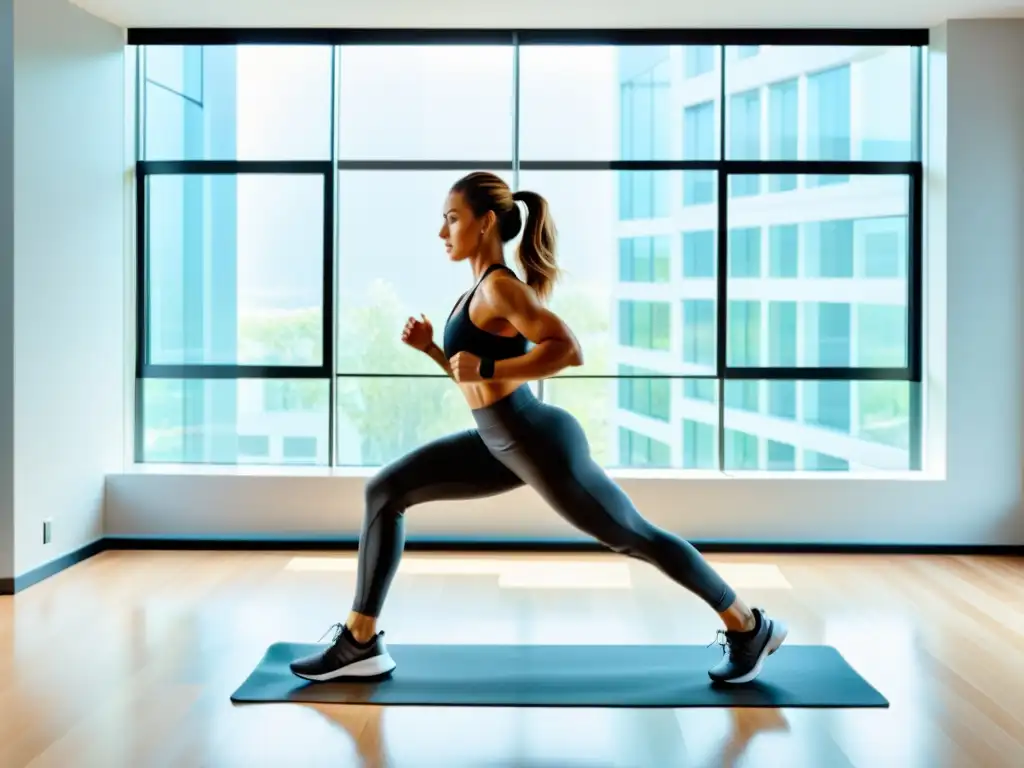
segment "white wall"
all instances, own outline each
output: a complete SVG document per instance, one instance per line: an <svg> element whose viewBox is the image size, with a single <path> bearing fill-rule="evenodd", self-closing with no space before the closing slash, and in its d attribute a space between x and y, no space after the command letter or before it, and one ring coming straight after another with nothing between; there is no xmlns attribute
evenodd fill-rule
<svg viewBox="0 0 1024 768"><path fill-rule="evenodd" d="M929 57L926 279L927 307L927 473L918 476L782 475L740 478L692 475L693 479L638 473L616 475L642 512L655 523L697 540L926 544L1024 544L1021 435L1024 424L1024 329L1021 316L1024 189L1024 91L1018 86L1024 71L1024 21L965 22L937 29ZM358 534L365 478L348 473L202 468L193 470L141 469L110 477L106 524L108 533L145 535ZM499 536L574 536L573 532L528 489L487 501L429 505L409 514L408 535Z"/></svg>
<svg viewBox="0 0 1024 768"><path fill-rule="evenodd" d="M0 0L0 581L13 577L14 561L14 404L13 400L14 386L13 362L14 346L14 297L13 164L14 160L13 15L13 0Z"/></svg>
<svg viewBox="0 0 1024 768"><path fill-rule="evenodd" d="M124 386L124 222L123 218L124 40L123 31L62 0L14 0L15 286L14 574L20 575L103 535L104 476L122 465ZM43 520L53 519L53 542L43 547Z"/></svg>
<svg viewBox="0 0 1024 768"><path fill-rule="evenodd" d="M1002 479L1005 493L1021 489L1024 377L1024 215L1024 70L1024 20L1005 21L958 21L947 25L949 101L947 121L948 161L948 322L949 470L953 486L976 490L978 504L964 511L964 515L988 517L996 478Z"/></svg>

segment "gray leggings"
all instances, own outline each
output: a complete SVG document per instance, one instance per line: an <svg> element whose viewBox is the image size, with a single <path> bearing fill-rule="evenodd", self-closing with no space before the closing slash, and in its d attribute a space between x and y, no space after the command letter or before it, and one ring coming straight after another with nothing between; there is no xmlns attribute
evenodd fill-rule
<svg viewBox="0 0 1024 768"><path fill-rule="evenodd" d="M651 563L674 581L694 593L720 614L734 602L735 593L690 543L645 521L625 494L592 459L585 433L577 420L563 409L540 402L525 384L509 396L488 407L472 411L478 427L431 442L388 465L367 483L365 517L361 534L354 611L373 617L379 616L404 548L404 513L409 507L431 501L481 498L505 492L528 484L573 526L595 538L611 550Z"/></svg>

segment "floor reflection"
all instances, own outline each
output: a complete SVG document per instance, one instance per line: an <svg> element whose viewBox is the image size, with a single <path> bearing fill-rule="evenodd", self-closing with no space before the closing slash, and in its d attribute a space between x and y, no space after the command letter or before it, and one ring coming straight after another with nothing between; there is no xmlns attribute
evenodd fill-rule
<svg viewBox="0 0 1024 768"><path fill-rule="evenodd" d="M90 766L139 768L340 766L395 767L652 768L905 766L927 768L1024 765L1024 669L1019 664L1024 621L1019 595L1024 578L1018 563L981 558L737 557L711 558L750 602L788 619L791 644L831 644L892 702L888 710L736 709L563 709L343 706L297 704L233 705L228 698L274 641L314 642L348 611L355 575L344 558L308 559L296 552L109 552L0 603L0 767ZM700 643L712 641L718 620L696 599L641 562L583 557L503 557L447 555L417 559L396 579L382 623L390 643Z"/></svg>
<svg viewBox="0 0 1024 768"><path fill-rule="evenodd" d="M415 766L576 766L594 768L617 766L740 766L754 741L763 734L788 734L790 727L786 714L780 710L701 711L697 710L546 710L499 708L483 710L448 708L300 705L314 711L338 729L358 751L358 765L368 768L403 768ZM697 727L702 735L689 745L683 734ZM786 765L814 765L810 761ZM787 759L793 756L791 750L784 750Z"/></svg>

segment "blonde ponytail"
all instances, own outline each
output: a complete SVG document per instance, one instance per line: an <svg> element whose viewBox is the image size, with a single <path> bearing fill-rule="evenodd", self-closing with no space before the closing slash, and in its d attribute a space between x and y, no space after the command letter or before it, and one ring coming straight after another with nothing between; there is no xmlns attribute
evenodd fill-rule
<svg viewBox="0 0 1024 768"><path fill-rule="evenodd" d="M528 215L517 252L517 259L526 277L527 284L532 287L541 299L548 299L560 272L556 264L556 245L557 231L549 210L548 204L544 197L532 191L518 191L513 194L513 199L524 203L527 209Z"/></svg>

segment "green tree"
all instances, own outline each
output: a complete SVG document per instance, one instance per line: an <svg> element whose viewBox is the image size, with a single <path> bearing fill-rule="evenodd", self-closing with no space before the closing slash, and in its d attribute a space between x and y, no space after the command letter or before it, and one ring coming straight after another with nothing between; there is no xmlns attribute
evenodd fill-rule
<svg viewBox="0 0 1024 768"><path fill-rule="evenodd" d="M609 334L609 302L607 289L601 286L578 283L571 288L556 291L551 307L568 324L582 347L584 358L584 368L568 371L556 380L547 382L545 399L567 410L579 420L590 442L592 455L599 464L606 466L615 460L609 441L608 421L615 404L609 393L608 379L573 378L573 374L606 375L613 372L610 367L612 340Z"/></svg>
<svg viewBox="0 0 1024 768"><path fill-rule="evenodd" d="M350 446L340 445L340 456L367 466L380 466L435 438L474 426L473 418L459 390L431 359L401 343L399 336L408 314L390 283L378 280L370 285L363 304L343 304L339 309L337 349L337 402L339 417L359 436L358 452ZM242 318L240 325L240 358L248 363L282 365L306 365L320 363L322 315L319 307L294 311L254 314ZM546 399L568 410L579 419L588 435L595 458L603 464L612 459L606 426L612 403L606 379L574 379L568 376L547 384ZM564 317L584 347L586 373L608 373L609 349L607 296L598 289L586 288L561 293L552 307ZM264 383L264 406L272 410L329 412L329 392L325 382L317 380L269 380ZM436 342L444 329L435 327ZM432 378L413 377L408 374L422 374Z"/></svg>
<svg viewBox="0 0 1024 768"><path fill-rule="evenodd" d="M880 381L876 382L856 382L860 390L859 429L861 438L899 449L909 449L909 420L910 410L908 385L904 382L892 381Z"/></svg>
<svg viewBox="0 0 1024 768"><path fill-rule="evenodd" d="M295 310L264 312L242 315L239 325L239 358L244 364L294 366L315 366L321 363L323 314L320 306ZM265 381L263 387L264 409L271 411L290 411L329 412L329 387L325 380L306 379L288 380L273 379Z"/></svg>
<svg viewBox="0 0 1024 768"><path fill-rule="evenodd" d="M216 401L224 405L223 397L234 383L228 381L151 379L144 382L143 407L144 432L143 439L144 456L147 461L233 460L236 440L234 418L226 407L217 408ZM301 310L251 313L239 318L237 359L241 364L268 365L317 365L320 361L322 330L322 314L319 307ZM328 412L329 388L325 380L268 380L263 383L264 408L275 410ZM211 445L207 441L209 437L215 438Z"/></svg>
<svg viewBox="0 0 1024 768"><path fill-rule="evenodd" d="M403 309L392 286L382 281L376 281L370 286L367 305L342 308L339 320L339 349L338 370L346 375L337 380L338 411L354 428L360 442L360 464L373 466L382 465L431 440L449 433L473 426L472 416L457 387L432 360L400 342L400 333L408 315ZM436 378L413 378L400 376L411 373L432 375ZM435 327L435 342L442 330Z"/></svg>
<svg viewBox="0 0 1024 768"><path fill-rule="evenodd" d="M859 423L855 426L860 438L899 449L909 449L910 390L906 381L864 381L853 384L859 391ZM895 305L865 304L860 306L858 318L860 340L858 362L861 366L880 367L901 365L906 358L905 328L906 308Z"/></svg>

